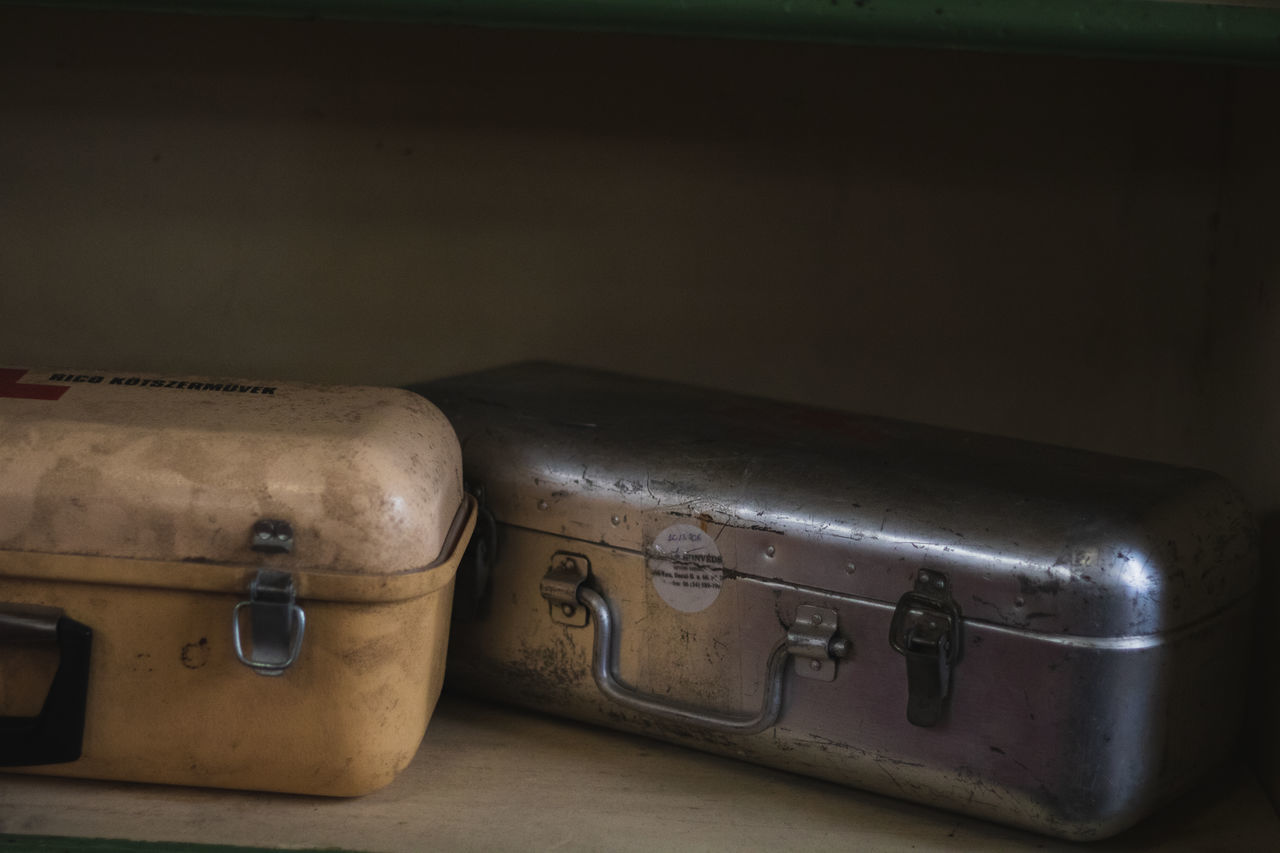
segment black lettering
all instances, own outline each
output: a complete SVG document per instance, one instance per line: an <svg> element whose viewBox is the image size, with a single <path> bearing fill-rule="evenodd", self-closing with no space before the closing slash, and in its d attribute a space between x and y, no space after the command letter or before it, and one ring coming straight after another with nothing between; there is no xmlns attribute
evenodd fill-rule
<svg viewBox="0 0 1280 853"><path fill-rule="evenodd" d="M172 388L178 385L177 380L170 380L162 386L168 388Z"/></svg>
<svg viewBox="0 0 1280 853"><path fill-rule="evenodd" d="M123 384L130 386L135 386L141 383L141 379L137 377L132 377L125 379Z"/></svg>
<svg viewBox="0 0 1280 853"><path fill-rule="evenodd" d="M165 387L165 380L159 379L155 380L151 380L146 384L150 387L157 387L155 388Z"/></svg>
<svg viewBox="0 0 1280 853"><path fill-rule="evenodd" d="M274 395L276 388L268 386L269 387L263 387L261 393L265 395Z"/></svg>
<svg viewBox="0 0 1280 853"><path fill-rule="evenodd" d="M104 377L100 375L96 376L90 377L88 381L92 384L99 384L104 381Z"/></svg>
<svg viewBox="0 0 1280 853"><path fill-rule="evenodd" d="M58 373L54 373L49 377L49 381L68 381L68 380L65 374Z"/></svg>
<svg viewBox="0 0 1280 853"><path fill-rule="evenodd" d="M110 380L109 384L114 385L120 385L124 384L122 377L114 377Z"/></svg>
<svg viewBox="0 0 1280 853"><path fill-rule="evenodd" d="M255 386L251 388L251 393L255 394L259 394L261 389L261 386Z"/></svg>
<svg viewBox="0 0 1280 853"><path fill-rule="evenodd" d="M245 393L251 390L249 386L238 385L236 390L240 393Z"/></svg>

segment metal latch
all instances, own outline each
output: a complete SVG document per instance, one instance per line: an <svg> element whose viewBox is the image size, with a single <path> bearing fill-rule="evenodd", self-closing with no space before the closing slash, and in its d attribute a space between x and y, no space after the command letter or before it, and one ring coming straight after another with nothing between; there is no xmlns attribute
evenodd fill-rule
<svg viewBox="0 0 1280 853"><path fill-rule="evenodd" d="M796 676L831 682L836 676L837 660L846 656L849 650L848 639L835 637L838 624L836 611L801 604L797 609L796 618L786 635L786 650L792 657Z"/></svg>
<svg viewBox="0 0 1280 853"><path fill-rule="evenodd" d="M278 676L295 663L301 648L305 627L305 613L295 602L296 594L290 573L261 568L250 585L250 599L237 604L233 612L233 646L238 659L260 675ZM245 654L241 636L241 610L250 607L251 639L252 651L250 657Z"/></svg>
<svg viewBox="0 0 1280 853"><path fill-rule="evenodd" d="M305 628L305 614L296 601L296 590L290 573L262 567L250 583L249 600L238 603L233 610L232 637L234 650L240 662L264 676L279 676L296 662L302 645ZM263 519L253 525L250 544L254 551L272 554L291 552L294 544L293 528L287 521ZM246 654L241 631L241 610L250 609L251 652Z"/></svg>
<svg viewBox="0 0 1280 853"><path fill-rule="evenodd" d="M907 718L912 725L931 728L941 720L951 691L952 669L959 659L961 648L960 636L961 620L959 609L951 596L948 579L942 573L921 569L917 575L913 590L903 594L898 602L891 621L889 639L892 648L906 657L908 686Z"/></svg>

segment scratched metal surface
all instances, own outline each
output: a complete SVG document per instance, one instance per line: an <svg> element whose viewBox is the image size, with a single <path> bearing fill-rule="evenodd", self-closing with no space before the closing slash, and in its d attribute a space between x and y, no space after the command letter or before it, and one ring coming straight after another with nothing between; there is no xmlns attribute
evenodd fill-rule
<svg viewBox="0 0 1280 853"><path fill-rule="evenodd" d="M533 363L419 386L449 416L465 448L466 477L487 487L487 501L501 522L638 552L646 547L645 526L684 519L713 533L727 572L770 578L885 602L895 602L921 567L946 572L965 618L1048 633L1103 637L1157 633L1193 623L1246 594L1257 580L1253 520L1236 491L1220 478L1204 472L1030 443L790 405L600 372Z"/></svg>
<svg viewBox="0 0 1280 853"><path fill-rule="evenodd" d="M546 365L527 365L421 386L452 420L463 446L465 471L498 520L496 561L482 599L456 611L447 678L458 689L1058 836L1092 840L1121 831L1191 784L1229 750L1240 722L1243 661L1231 648L1248 617L1256 561L1250 516L1227 484L1202 472L755 400L716 392ZM734 713L760 706L765 659L805 604L830 609L853 650L830 683L788 675L779 724L755 736L729 735L656 720L610 703L589 676L593 628L554 623L538 584L559 549L580 554L618 621L617 677L638 691L683 705ZM946 572L966 619L949 707L940 725L927 729L908 724L905 663L886 641L894 604L922 567ZM722 573L710 586L673 591L658 569L664 539L688 536L715 553Z"/></svg>

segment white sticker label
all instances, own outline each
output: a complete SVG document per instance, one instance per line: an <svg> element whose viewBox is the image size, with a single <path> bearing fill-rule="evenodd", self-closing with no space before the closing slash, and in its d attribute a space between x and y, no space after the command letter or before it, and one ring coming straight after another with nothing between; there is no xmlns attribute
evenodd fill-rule
<svg viewBox="0 0 1280 853"><path fill-rule="evenodd" d="M697 527L686 524L675 524L667 527L655 536L647 552L647 564L653 586L661 598L672 607L683 612L697 612L705 609L715 602L720 592L723 578L723 559L713 538Z"/></svg>

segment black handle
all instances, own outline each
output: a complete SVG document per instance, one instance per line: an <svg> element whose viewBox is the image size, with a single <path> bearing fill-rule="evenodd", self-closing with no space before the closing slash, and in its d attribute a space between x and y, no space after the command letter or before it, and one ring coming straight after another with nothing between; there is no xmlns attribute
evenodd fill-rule
<svg viewBox="0 0 1280 853"><path fill-rule="evenodd" d="M67 617L59 609L26 605L0 605L0 642L47 643L56 642L60 652L59 664L39 714L32 717L0 717L0 766L27 766L75 761L81 757L87 698L92 632L90 628Z"/></svg>

